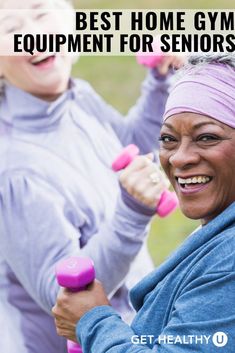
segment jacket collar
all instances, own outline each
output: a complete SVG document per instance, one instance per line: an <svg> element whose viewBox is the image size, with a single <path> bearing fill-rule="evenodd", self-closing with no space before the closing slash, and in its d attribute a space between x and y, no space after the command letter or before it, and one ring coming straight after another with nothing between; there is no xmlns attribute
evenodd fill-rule
<svg viewBox="0 0 235 353"><path fill-rule="evenodd" d="M76 85L72 78L69 82L69 89L53 102L48 102L32 95L8 83L5 84L4 95L0 105L0 120L4 121L9 126L19 129L29 131L37 131L51 128L59 122L69 108L69 103L76 98Z"/></svg>

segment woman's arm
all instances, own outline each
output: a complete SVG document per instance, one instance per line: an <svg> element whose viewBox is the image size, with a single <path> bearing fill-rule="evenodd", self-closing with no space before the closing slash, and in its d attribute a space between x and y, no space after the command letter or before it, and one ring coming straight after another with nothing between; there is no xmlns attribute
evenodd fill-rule
<svg viewBox="0 0 235 353"><path fill-rule="evenodd" d="M134 210L127 206L121 197L118 200L114 217L110 222L105 222L81 250L79 244L82 228L86 221L87 215L83 214L81 210L74 208L60 191L39 176L25 171L15 171L0 177L0 236L1 250L6 261L13 271L18 279L33 299L45 310L49 312L56 299L58 288L55 278L55 264L63 258L71 256L88 256L94 261L97 277L104 283L106 291L109 295L122 284L133 260L138 253L144 241L149 221L154 213L154 209L145 208L142 206ZM139 185L138 177L135 182Z"/></svg>
<svg viewBox="0 0 235 353"><path fill-rule="evenodd" d="M131 327L124 323L116 312L108 305L99 283L95 283L85 291L78 293L72 293L66 290L60 293L57 304L53 309L57 325L57 332L64 337L75 339L75 328L78 341L82 344L83 353L93 352L100 353L148 353L152 352L165 353L184 353L188 352L201 353L213 353L219 351L229 353L234 353L235 333L234 329L235 323L234 295L235 291L235 272L217 272L207 274L191 282L184 290L176 301L169 321L158 336L153 335L156 317L154 309L152 313L153 320L145 323L144 332L139 332L138 321L143 326L145 319L144 310L148 311L151 305L147 300ZM139 343L142 334L149 345ZM223 347L217 348L220 343ZM221 331L225 334L223 338ZM229 340L226 342L226 335Z"/></svg>
<svg viewBox="0 0 235 353"><path fill-rule="evenodd" d="M141 153L145 154L154 149L158 146L158 139L162 118L164 112L166 100L168 96L168 92L171 74L168 77L159 75L156 70L150 70L142 86L141 95L136 104L129 112L125 118L116 110L105 102L92 88L88 83L81 81L78 82L78 87L81 97L79 104L85 111L95 116L104 126L108 124L113 129L123 146L133 143L139 146Z"/></svg>

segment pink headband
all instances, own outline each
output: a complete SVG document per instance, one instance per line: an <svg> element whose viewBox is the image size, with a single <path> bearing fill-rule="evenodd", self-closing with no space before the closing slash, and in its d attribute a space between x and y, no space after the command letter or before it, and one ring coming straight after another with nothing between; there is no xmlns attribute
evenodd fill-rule
<svg viewBox="0 0 235 353"><path fill-rule="evenodd" d="M235 70L223 64L211 63L194 69L190 69L174 86L167 101L164 116L164 121L172 115L184 112L192 112L208 116L232 127L235 128Z"/></svg>

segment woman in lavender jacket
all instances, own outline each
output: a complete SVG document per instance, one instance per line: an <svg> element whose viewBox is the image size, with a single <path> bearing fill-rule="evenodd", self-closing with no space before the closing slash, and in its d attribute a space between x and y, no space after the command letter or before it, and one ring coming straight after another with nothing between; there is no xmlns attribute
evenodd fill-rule
<svg viewBox="0 0 235 353"><path fill-rule="evenodd" d="M129 208L120 194L118 178L110 167L113 160L123 147L130 143L135 143L140 147L141 153L145 154L157 147L157 138L168 89L168 81L155 70L149 73L143 85L141 98L125 119L98 96L86 81L70 79L71 57L39 54L34 56L0 57L0 74L3 83L0 107L0 207L1 307L1 315L4 319L4 325L14 332L14 341L7 340L7 349L4 345L4 339L0 340L0 351L10 353L66 353L65 340L57 336L50 312L55 301L58 290L54 272L56 262L71 255L85 255L93 259L97 276L103 283L111 301L120 314L128 321L133 312L128 300L128 289L153 268L144 243L153 206L165 184L152 185L149 176L155 169L152 162L153 156L137 158L134 185L140 185L140 179L144 177L146 194L149 189L155 193L154 201L150 196L148 207L142 206L135 211ZM60 22L57 29L55 21L43 9L49 5L47 1L25 0L20 6L17 0L0 0L1 8L23 7L37 8L40 12L26 19L19 17L1 19L1 45L8 45L7 34L18 30L32 31L43 28L44 33L62 31ZM69 6L63 1L55 0L50 3L57 8Z"/></svg>

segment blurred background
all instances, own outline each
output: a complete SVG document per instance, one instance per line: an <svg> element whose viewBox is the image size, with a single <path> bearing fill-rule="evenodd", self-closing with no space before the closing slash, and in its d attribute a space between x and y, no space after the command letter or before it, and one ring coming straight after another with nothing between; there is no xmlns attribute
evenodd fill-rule
<svg viewBox="0 0 235 353"><path fill-rule="evenodd" d="M130 107L134 104L140 93L140 89L141 83L146 74L146 69L137 65L135 57L108 57L103 56L99 57L82 57L74 67L73 74L75 76L88 80L103 98L125 115ZM152 225L148 243L150 252L156 265L159 265L185 238L189 233L199 225L199 222L192 221L183 216L178 209L175 213L165 219L154 218ZM120 0L116 2L105 0L74 0L74 6L79 9L112 9L116 8L123 9L127 8L140 9L184 9L188 8L195 9L217 9L215 8L228 9L234 7L234 2L230 0L219 1L217 0L210 1L204 0L191 1L179 0L127 0Z"/></svg>

